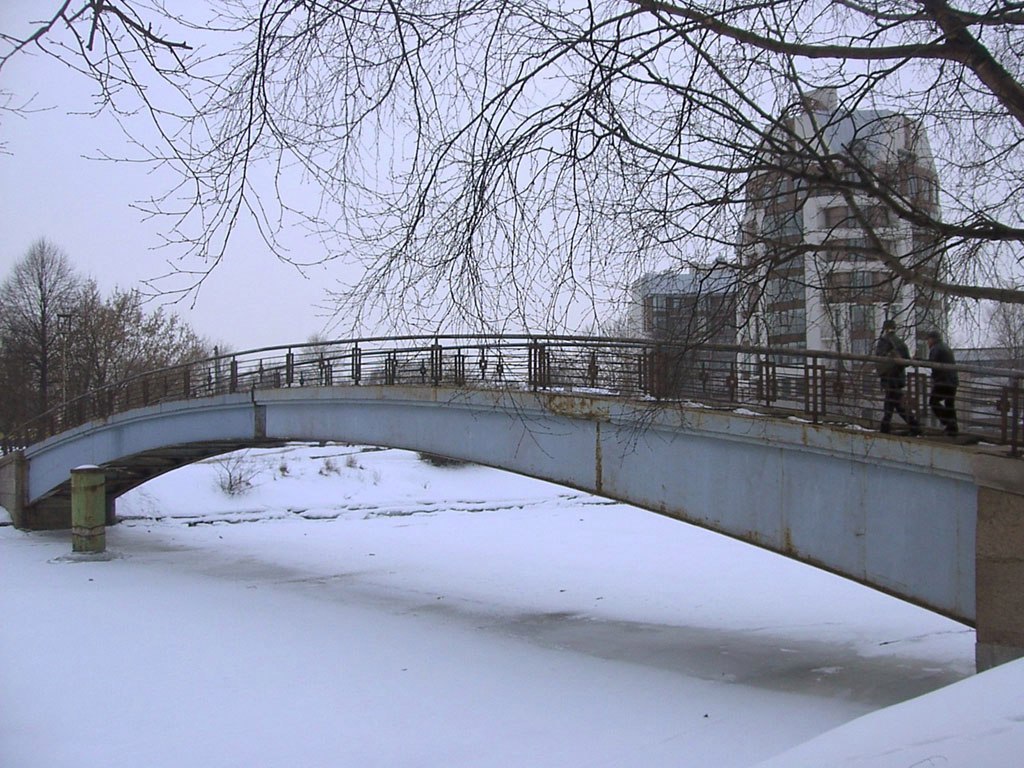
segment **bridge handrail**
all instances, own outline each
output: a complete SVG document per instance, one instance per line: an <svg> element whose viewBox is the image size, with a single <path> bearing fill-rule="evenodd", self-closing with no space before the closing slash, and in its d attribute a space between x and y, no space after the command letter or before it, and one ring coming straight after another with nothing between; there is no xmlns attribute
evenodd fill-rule
<svg viewBox="0 0 1024 768"><path fill-rule="evenodd" d="M855 421L872 421L881 403L874 366L886 358L821 350L613 337L528 334L444 334L358 337L332 341L270 346L223 354L136 374L62 403L17 428L2 441L4 454L81 424L141 406L223 393L284 387L357 385L363 383L517 387L539 389L597 389L629 398L694 400L719 405L765 407L809 416L814 423L834 415ZM914 358L908 361L908 399L920 418L928 418L926 375L921 370L956 370L964 377L958 402L970 427L987 440L1007 445L1018 456L1022 442L1023 370L972 365L947 365ZM477 359L467 373L467 352L479 355ZM491 370L488 354L497 358Z"/></svg>

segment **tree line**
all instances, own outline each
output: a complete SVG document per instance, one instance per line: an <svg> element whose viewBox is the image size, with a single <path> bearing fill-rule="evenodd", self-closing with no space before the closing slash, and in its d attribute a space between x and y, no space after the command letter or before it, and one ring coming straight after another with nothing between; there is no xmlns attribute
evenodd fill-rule
<svg viewBox="0 0 1024 768"><path fill-rule="evenodd" d="M211 356L211 346L180 318L162 308L146 309L143 297L135 290L116 288L105 297L94 280L80 275L65 252L49 240L41 239L33 243L0 284L0 434L90 390L151 369L187 362Z"/></svg>

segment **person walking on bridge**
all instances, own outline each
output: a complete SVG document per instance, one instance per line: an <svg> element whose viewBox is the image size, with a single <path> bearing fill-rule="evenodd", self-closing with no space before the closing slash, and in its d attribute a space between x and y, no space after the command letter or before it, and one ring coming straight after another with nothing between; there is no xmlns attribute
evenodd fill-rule
<svg viewBox="0 0 1024 768"><path fill-rule="evenodd" d="M876 343L874 354L887 360L878 363L877 369L884 394L883 413L879 431L883 433L891 433L891 421L895 411L910 426L910 435L915 436L922 434L916 418L903 402L903 391L906 385L906 368L909 363L910 355L906 343L896 334L896 322L891 319L886 319L883 324L881 334Z"/></svg>
<svg viewBox="0 0 1024 768"><path fill-rule="evenodd" d="M943 427L945 434L955 437L958 433L958 424L955 406L955 400L959 381L956 369L933 368L931 375L932 387L929 403L932 411ZM929 362L955 366L956 361L953 352L943 341L941 333L937 330L931 330L925 335L929 352L928 356Z"/></svg>

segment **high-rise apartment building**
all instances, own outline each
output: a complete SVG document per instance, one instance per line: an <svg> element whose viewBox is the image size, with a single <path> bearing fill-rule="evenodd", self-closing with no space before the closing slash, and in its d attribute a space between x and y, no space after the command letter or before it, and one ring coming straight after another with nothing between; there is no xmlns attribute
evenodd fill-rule
<svg viewBox="0 0 1024 768"><path fill-rule="evenodd" d="M832 88L813 91L779 119L761 146L759 168L748 177L739 261L755 290L747 292L739 323L743 342L777 348L806 348L870 355L883 320L892 316L913 348L931 327L944 327L942 300L901 278L892 261L917 272L937 274L941 266L938 249L925 230L912 222L939 215L938 186L934 164L922 123L902 114L881 110L844 110Z"/></svg>

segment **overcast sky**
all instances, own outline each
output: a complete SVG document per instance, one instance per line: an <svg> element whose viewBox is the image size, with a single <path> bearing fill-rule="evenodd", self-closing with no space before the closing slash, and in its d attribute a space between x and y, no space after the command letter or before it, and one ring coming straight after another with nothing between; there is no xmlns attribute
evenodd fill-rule
<svg viewBox="0 0 1024 768"><path fill-rule="evenodd" d="M114 156L130 154L125 139L112 119L73 114L90 108L94 85L82 76L70 73L40 55L25 55L0 74L0 89L14 93L20 102L36 94L32 107L41 110L23 118L0 115L0 140L7 150L0 160L0 281L36 239L44 237L63 248L79 271L96 279L105 293L114 287L130 288L168 272L168 261L181 253L161 246L166 221L148 221L132 204L165 191L166 185L145 166L88 159L104 152ZM213 343L225 343L238 350L260 346L301 342L324 327L323 290L346 276L342 265L309 269L307 278L267 254L264 244L243 232L233 244L226 260L212 273L194 302L177 304L173 309ZM55 4L33 0L1 0L0 5L0 30L10 33ZM315 255L316 240L308 244Z"/></svg>

